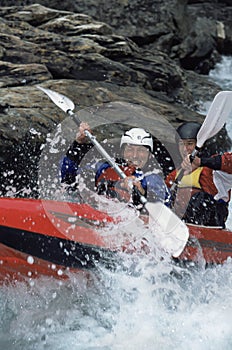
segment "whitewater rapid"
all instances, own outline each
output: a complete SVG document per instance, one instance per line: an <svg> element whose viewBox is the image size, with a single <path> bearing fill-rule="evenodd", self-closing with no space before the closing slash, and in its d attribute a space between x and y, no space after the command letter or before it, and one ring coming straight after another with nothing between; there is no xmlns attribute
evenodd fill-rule
<svg viewBox="0 0 232 350"><path fill-rule="evenodd" d="M33 281L28 284L18 282L15 286L8 285L0 286L0 348L8 350L164 350L176 349L181 350L191 349L196 350L232 350L232 260L230 259L222 266L205 269L204 262L197 268L193 266L188 269L184 269L174 265L168 257L161 261L147 256L133 258L124 256L124 269L119 267L116 271L105 270L99 266L97 273L91 273L87 275L70 275L70 281L63 282L47 278L43 278ZM210 75L212 79L221 84L223 89L232 89L232 57L224 59ZM230 119L228 123L228 130L232 137L232 124ZM232 228L232 219L231 214L226 225Z"/></svg>

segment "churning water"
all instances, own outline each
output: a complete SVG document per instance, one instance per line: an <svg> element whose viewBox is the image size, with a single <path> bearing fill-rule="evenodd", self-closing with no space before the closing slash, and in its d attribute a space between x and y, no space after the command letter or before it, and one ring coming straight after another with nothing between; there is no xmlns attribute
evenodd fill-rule
<svg viewBox="0 0 232 350"><path fill-rule="evenodd" d="M125 258L124 269L119 267L115 272L99 267L97 271L88 275L70 275L70 280L65 282L43 278L27 283L18 283L14 285L1 286L0 293L0 349L35 350L47 349L52 350L146 350L187 349L201 350L232 349L232 261L228 261L222 266L205 269L204 262L197 268L183 269L175 266L168 258L161 261L155 260L148 256L139 258L135 257ZM210 77L222 85L226 81L226 89L232 89L232 58L225 58L212 73ZM232 136L231 121L227 128ZM232 230L232 217L227 223Z"/></svg>

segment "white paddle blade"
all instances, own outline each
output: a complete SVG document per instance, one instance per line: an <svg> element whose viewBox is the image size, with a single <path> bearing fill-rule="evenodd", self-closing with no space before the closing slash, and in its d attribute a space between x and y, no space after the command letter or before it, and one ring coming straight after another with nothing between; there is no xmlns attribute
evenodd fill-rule
<svg viewBox="0 0 232 350"><path fill-rule="evenodd" d="M201 148L207 139L211 138L218 133L226 122L231 112L232 108L232 91L221 91L215 96L204 121L198 133L197 138L197 147Z"/></svg>
<svg viewBox="0 0 232 350"><path fill-rule="evenodd" d="M149 212L149 224L157 226L157 237L159 241L160 246L174 257L178 257L183 251L185 247L189 237L189 231L187 226L171 210L158 200L157 202L153 203L148 202L146 205L146 208Z"/></svg>
<svg viewBox="0 0 232 350"><path fill-rule="evenodd" d="M61 109L66 113L69 111L73 111L75 107L74 103L67 97L61 94L47 88L44 88L40 86L37 86L38 90L39 89L49 96L52 101Z"/></svg>

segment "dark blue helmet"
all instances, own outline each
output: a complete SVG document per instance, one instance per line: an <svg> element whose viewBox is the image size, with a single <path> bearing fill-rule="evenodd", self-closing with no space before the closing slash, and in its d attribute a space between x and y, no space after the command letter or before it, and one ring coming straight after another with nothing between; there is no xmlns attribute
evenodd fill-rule
<svg viewBox="0 0 232 350"><path fill-rule="evenodd" d="M197 139L197 135L201 127L201 124L197 122L185 122L179 126L176 130L177 133L181 139Z"/></svg>

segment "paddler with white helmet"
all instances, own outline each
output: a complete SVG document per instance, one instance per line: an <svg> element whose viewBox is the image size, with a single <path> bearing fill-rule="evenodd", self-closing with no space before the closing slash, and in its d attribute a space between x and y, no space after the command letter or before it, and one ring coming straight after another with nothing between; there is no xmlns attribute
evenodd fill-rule
<svg viewBox="0 0 232 350"><path fill-rule="evenodd" d="M170 205L170 193L162 177L157 169L151 168L150 163L155 164L153 152L153 138L151 134L142 128L135 127L125 131L120 140L120 148L121 158L116 160L117 164L121 167L123 171L127 176L125 179L121 180L118 175L108 162L103 161L99 162L95 165L96 172L95 177L95 186L99 194L104 194L112 198L113 197L127 202L131 197L135 205L140 205L139 196L136 195L136 191L132 191L133 186L137 187L140 193L150 201L156 201L158 197L165 205ZM87 142L85 135L85 130L91 131L88 123L82 122L80 126L75 140L68 150L62 162L61 173L63 183L72 184L76 181L76 176L79 170L81 161L93 145Z"/></svg>

